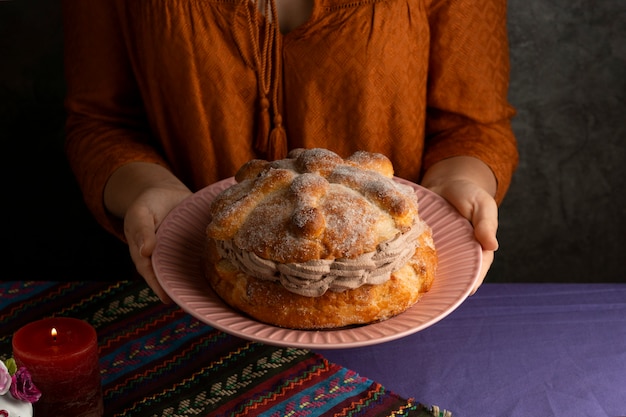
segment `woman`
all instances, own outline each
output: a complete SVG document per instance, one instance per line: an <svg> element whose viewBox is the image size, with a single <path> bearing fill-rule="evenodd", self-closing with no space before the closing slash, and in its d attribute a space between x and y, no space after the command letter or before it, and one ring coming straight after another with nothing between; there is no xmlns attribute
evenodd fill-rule
<svg viewBox="0 0 626 417"><path fill-rule="evenodd" d="M154 234L168 212L191 193L231 175L250 158L281 159L291 147L327 148L345 157L360 149L384 154L392 160L397 176L418 182L444 197L472 222L484 255L481 283L497 250L497 206L505 195L518 160L516 142L509 123L514 113L507 101L509 71L505 1L439 0L157 0L127 2L122 0L64 1L66 48L67 111L67 155L91 211L103 227L127 241L137 269L164 302L169 299L156 281L150 258L156 242Z"/></svg>

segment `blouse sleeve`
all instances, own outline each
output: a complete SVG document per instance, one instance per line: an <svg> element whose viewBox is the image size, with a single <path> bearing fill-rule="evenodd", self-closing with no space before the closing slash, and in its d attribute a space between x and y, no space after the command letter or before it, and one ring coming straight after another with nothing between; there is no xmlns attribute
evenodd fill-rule
<svg viewBox="0 0 626 417"><path fill-rule="evenodd" d="M150 135L137 85L130 65L113 0L65 0L63 4L65 48L66 108L67 113L65 146L67 157L89 209L103 227L124 240L122 222L107 212L103 199L104 188L109 177L120 166L135 161L153 162L167 166L166 162L150 144Z"/></svg>
<svg viewBox="0 0 626 417"><path fill-rule="evenodd" d="M431 43L429 74L424 171L440 160L459 155L473 156L485 162L492 170L497 180L496 202L501 202L509 186L518 161L517 145L510 122L515 112L507 100L510 70L506 26L506 0L489 0L478 2L471 0L433 0L429 12Z"/></svg>

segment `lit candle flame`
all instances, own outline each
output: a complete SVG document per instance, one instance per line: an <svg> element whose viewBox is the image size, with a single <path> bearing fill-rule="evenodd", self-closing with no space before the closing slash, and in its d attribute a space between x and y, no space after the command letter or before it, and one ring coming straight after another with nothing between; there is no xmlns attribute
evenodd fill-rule
<svg viewBox="0 0 626 417"><path fill-rule="evenodd" d="M53 327L51 330L51 335L54 341L56 342L58 332L57 332L56 328Z"/></svg>

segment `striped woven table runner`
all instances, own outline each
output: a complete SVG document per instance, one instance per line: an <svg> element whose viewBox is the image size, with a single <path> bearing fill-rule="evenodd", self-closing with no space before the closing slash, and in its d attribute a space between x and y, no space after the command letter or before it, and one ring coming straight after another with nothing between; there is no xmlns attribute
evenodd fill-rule
<svg viewBox="0 0 626 417"><path fill-rule="evenodd" d="M101 370L106 417L125 416L269 416L273 417L326 416L426 416L449 414L394 394L377 383L350 370L327 361L320 355L304 349L282 348L244 340L217 330L195 319L175 305L163 305L142 280L114 282L0 282L0 359L11 357L11 336L18 328L31 321L51 316L66 316L84 319L95 327L99 337Z"/></svg>

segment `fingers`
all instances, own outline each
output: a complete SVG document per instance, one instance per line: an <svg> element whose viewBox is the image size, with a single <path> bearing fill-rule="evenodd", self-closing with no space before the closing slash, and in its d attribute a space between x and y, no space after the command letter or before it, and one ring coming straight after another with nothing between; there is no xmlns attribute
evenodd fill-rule
<svg viewBox="0 0 626 417"><path fill-rule="evenodd" d="M172 302L171 299L161 286L154 272L151 260L151 253L147 255L140 250L139 253L139 257L133 256L131 250L131 257L132 257L138 272L144 279L148 285L164 304L168 304Z"/></svg>
<svg viewBox="0 0 626 417"><path fill-rule="evenodd" d="M497 250L499 245L496 237L498 226L498 209L494 200L489 196L483 196L474 203L474 207L470 220L474 227L475 235L476 239L481 245L484 250L493 251Z"/></svg>
<svg viewBox="0 0 626 417"><path fill-rule="evenodd" d="M453 205L459 212L463 216L473 224L475 238L481 245L483 252L483 258L479 278L476 285L473 289L472 295L483 282L494 259L494 251L498 249L498 242L496 236L498 225L498 207L493 197L497 190L497 180L491 168L481 160L470 156L457 156L442 160L432 165L425 173L422 180L424 185L440 195Z"/></svg>
<svg viewBox="0 0 626 417"><path fill-rule="evenodd" d="M455 207L461 215L469 220L474 228L475 237L484 250L494 251L498 249L498 242L496 236L498 225L498 208L496 203L491 195L481 188L470 182L464 181L450 184L445 187L440 186L432 189L443 197Z"/></svg>
<svg viewBox="0 0 626 417"><path fill-rule="evenodd" d="M151 258L154 249L156 245L156 236L154 222L152 216L146 213L128 211L125 221L125 232L129 247L131 257L139 274L143 277L149 286L160 299L163 303L172 303L171 299L163 289L159 283L153 269Z"/></svg>
<svg viewBox="0 0 626 417"><path fill-rule="evenodd" d="M479 277L470 295L474 295L484 281L488 271L493 263L495 252L499 245L496 237L498 225L498 209L495 200L489 195L485 193L480 193L473 204L473 208L470 220L474 227L474 233L477 241L481 244L482 250L482 262Z"/></svg>
<svg viewBox="0 0 626 417"><path fill-rule="evenodd" d="M154 272L152 268L150 259L148 257L149 268L147 264L143 271L139 271L139 265L137 265L138 270L142 275L148 285L164 304L171 304L172 300L162 287L158 281Z"/></svg>
<svg viewBox="0 0 626 417"><path fill-rule="evenodd" d="M471 223L474 229L474 236L481 246L482 250L483 256L479 278L471 293L474 294L483 282L494 259L494 253L498 248L499 244L496 236L498 227L498 208L496 202L490 194L472 182L464 181L459 181L432 188L433 190L441 195L455 207L463 217L467 218Z"/></svg>
<svg viewBox="0 0 626 417"><path fill-rule="evenodd" d="M138 272L159 297L165 302L171 301L159 284L152 266L151 257L156 245L156 230L170 210L192 193L167 167L152 163L132 162L119 167L110 177L105 188L104 195L105 206L110 213L117 217L124 219L124 233L129 246L130 254Z"/></svg>

